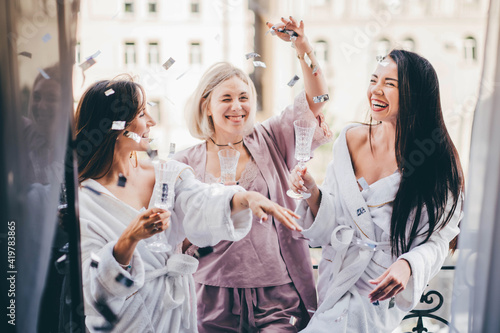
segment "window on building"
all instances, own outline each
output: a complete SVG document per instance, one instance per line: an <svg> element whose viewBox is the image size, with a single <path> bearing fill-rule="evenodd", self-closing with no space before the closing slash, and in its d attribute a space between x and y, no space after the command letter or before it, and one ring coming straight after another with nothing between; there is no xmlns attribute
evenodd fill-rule
<svg viewBox="0 0 500 333"><path fill-rule="evenodd" d="M465 38L464 43L464 59L468 62L473 62L477 61L477 43L475 38L471 36Z"/></svg>
<svg viewBox="0 0 500 333"><path fill-rule="evenodd" d="M159 46L158 42L150 42L148 45L148 63L151 64L158 64L159 62L160 55L159 52Z"/></svg>
<svg viewBox="0 0 500 333"><path fill-rule="evenodd" d="M134 5L132 1L125 1L124 4L124 12L127 13L133 13L134 11Z"/></svg>
<svg viewBox="0 0 500 333"><path fill-rule="evenodd" d="M202 62L202 55L201 44L198 42L192 42L190 45L190 53L189 51L190 57L190 64L201 64Z"/></svg>
<svg viewBox="0 0 500 333"><path fill-rule="evenodd" d="M198 0L191 0L190 7L190 9L191 13L196 14L198 14L200 11L200 1Z"/></svg>
<svg viewBox="0 0 500 333"><path fill-rule="evenodd" d="M390 50L390 46L391 44L389 40L385 38L383 38L376 42L375 49L376 56L387 56Z"/></svg>
<svg viewBox="0 0 500 333"><path fill-rule="evenodd" d="M402 41L402 48L405 50L413 52L415 51L415 41L411 38L407 38Z"/></svg>
<svg viewBox="0 0 500 333"><path fill-rule="evenodd" d="M328 47L328 43L323 40L319 40L314 43L315 54L318 60L323 63L327 63L328 61L328 54L329 56Z"/></svg>
<svg viewBox="0 0 500 333"><path fill-rule="evenodd" d="M130 64L136 64L136 46L135 42L125 42L125 48L124 52L125 58L125 64L129 65Z"/></svg>
<svg viewBox="0 0 500 333"><path fill-rule="evenodd" d="M149 1L148 5L148 9L149 13L157 13L157 2L155 1Z"/></svg>

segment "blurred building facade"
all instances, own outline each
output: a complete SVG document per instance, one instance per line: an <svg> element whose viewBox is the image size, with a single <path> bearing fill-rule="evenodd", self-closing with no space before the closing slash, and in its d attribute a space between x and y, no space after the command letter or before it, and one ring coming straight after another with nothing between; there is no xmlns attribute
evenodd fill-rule
<svg viewBox="0 0 500 333"><path fill-rule="evenodd" d="M440 80L442 105L447 125L459 152L466 172L473 112L479 91L483 54L488 0L289 0L285 1L251 0L111 0L104 2L96 0L82 0L76 58L79 64L100 49L96 64L78 77L82 88L74 94L77 98L91 82L126 72L138 75L148 94L148 100L156 104L150 108L159 125L152 131L160 140L163 154L169 142L176 142L179 150L198 142L190 136L186 128L183 112L185 103L205 70L214 62L228 60L251 74L259 94L259 113L257 119L262 120L281 111L304 86L301 80L291 89L286 83L296 74L301 76L295 51L287 44L266 33L266 21L278 22L281 16L291 16L304 20L308 37L321 64L328 83L331 101L324 106L329 126L337 134L349 121L365 121L368 110L366 95L370 74L376 66L376 55L386 55L391 48L398 47L414 51L429 59L437 71ZM330 145L323 146L310 164L319 179L323 178L326 165L331 158ZM245 58L245 54L253 51L258 52L268 68L254 68L251 61ZM177 61L167 71L160 66L171 57Z"/></svg>

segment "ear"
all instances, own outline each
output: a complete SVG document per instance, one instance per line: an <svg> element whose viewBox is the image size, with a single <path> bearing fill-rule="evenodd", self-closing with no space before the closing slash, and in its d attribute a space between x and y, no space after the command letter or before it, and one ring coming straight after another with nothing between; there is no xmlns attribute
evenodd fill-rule
<svg viewBox="0 0 500 333"><path fill-rule="evenodd" d="M211 117L212 115L210 108L210 104L208 103L207 98L202 98L202 108L206 108L206 112L207 116Z"/></svg>

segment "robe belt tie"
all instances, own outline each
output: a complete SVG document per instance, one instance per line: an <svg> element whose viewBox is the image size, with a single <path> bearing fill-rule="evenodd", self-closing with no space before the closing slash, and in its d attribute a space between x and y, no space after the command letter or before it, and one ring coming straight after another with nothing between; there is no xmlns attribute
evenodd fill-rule
<svg viewBox="0 0 500 333"><path fill-rule="evenodd" d="M156 270L146 272L145 277L145 283L152 280L166 275L165 282L165 292L163 300L165 312L181 306L183 323L187 323L184 328L190 329L190 323L196 324L196 294L194 284L194 280L192 276L197 270L199 262L194 257L183 254L174 254L168 258L165 266Z"/></svg>

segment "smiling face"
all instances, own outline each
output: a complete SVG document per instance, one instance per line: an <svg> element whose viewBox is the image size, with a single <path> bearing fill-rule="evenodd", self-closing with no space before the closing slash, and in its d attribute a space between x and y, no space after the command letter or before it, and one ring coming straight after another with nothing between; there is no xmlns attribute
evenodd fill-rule
<svg viewBox="0 0 500 333"><path fill-rule="evenodd" d="M244 134L245 126L251 111L251 105L249 93L249 86L239 78L234 76L222 83L212 91L207 111L207 116L211 117L214 126L216 138L233 140L241 138Z"/></svg>
<svg viewBox="0 0 500 333"><path fill-rule="evenodd" d="M150 128L151 127L156 125L156 123L149 113L146 107L145 109L140 110L133 121L131 121L129 126L126 129L126 131L133 132L141 136L141 141L138 143L132 139L126 138L120 138L117 142L117 148L128 150L141 151L145 151L148 149Z"/></svg>
<svg viewBox="0 0 500 333"><path fill-rule="evenodd" d="M386 57L378 66L376 70L372 75L370 80L370 84L368 88L367 95L370 105L372 118L376 121L386 121L395 123L399 110L399 99L398 76L397 66L393 59Z"/></svg>

